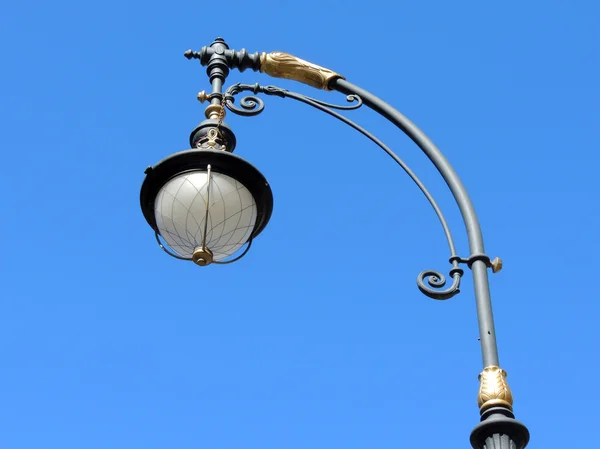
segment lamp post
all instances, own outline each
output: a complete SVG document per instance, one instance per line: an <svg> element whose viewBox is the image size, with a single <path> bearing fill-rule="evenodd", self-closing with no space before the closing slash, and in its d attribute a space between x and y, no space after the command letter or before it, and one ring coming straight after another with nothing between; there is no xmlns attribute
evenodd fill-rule
<svg viewBox="0 0 600 449"><path fill-rule="evenodd" d="M480 422L471 433L470 442L474 449L524 449L529 440L529 432L523 424L514 419L512 394L506 379L506 372L500 369L489 287L488 268L497 273L503 266L498 257L492 261L485 252L480 225L472 203L462 182L445 157L427 136L399 111L367 91L349 82L339 74L283 52L252 53L230 49L222 38L217 38L211 45L196 52L189 50L184 55L189 59L197 59L206 67L211 85L210 93L200 92L197 99L209 103L205 111L206 118L190 135L190 149L169 156L147 170L140 194L141 207L160 247L170 255L179 259L192 261L200 266L231 263L245 256L254 240L267 225L273 208L273 196L267 180L256 168L241 158L232 154L236 144L235 134L223 121L226 111L245 116L258 115L264 108L264 103L258 94L288 98L310 105L342 121L364 135L389 154L420 188L436 212L448 241L451 283L447 288L445 276L434 270L422 271L417 278L417 286L426 296L445 301L458 293L464 265L472 270L483 364L478 399ZM339 112L356 109L364 105L368 107L394 124L416 143L436 167L451 191L461 212L468 236L470 255L465 258L458 255L447 223L436 201L419 179L401 159L378 138ZM260 71L274 77L295 80L319 89L340 92L347 95L348 105L331 104L274 86L235 84L223 91L225 81L231 69ZM243 97L236 106L235 95L249 91L254 95Z"/></svg>

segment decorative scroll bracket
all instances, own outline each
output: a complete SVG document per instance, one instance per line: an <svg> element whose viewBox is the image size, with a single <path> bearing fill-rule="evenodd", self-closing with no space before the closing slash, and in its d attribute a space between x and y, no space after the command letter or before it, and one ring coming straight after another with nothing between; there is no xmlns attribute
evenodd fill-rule
<svg viewBox="0 0 600 449"><path fill-rule="evenodd" d="M237 83L229 87L224 94L224 104L233 113L244 116L252 116L260 114L264 109L264 101L255 95L260 93L268 95L294 99L310 105L339 119L369 138L383 149L398 163L418 186L427 198L434 209L443 227L449 246L451 254L450 261L453 267L449 272L453 283L445 290L446 278L440 273L433 270L427 270L420 273L417 278L417 286L422 293L431 298L438 300L447 300L460 292L460 281L465 271L459 267L459 263L471 263L473 258L463 259L456 254L455 246L447 223L439 207L422 182L394 152L376 137L349 119L333 110L353 110L359 108L363 103L361 98L356 95L348 95L346 100L354 104L348 105L337 105L328 103L274 86L262 86L257 83L253 85ZM246 91L252 92L254 95L243 97L239 103L239 107L235 105L235 95ZM479 259L486 258L489 265L489 257L482 255L475 257Z"/></svg>

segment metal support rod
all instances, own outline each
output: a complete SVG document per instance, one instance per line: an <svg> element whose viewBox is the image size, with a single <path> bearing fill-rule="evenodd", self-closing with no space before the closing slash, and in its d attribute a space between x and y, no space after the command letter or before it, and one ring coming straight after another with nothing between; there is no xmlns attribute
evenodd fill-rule
<svg viewBox="0 0 600 449"><path fill-rule="evenodd" d="M482 231L474 207L464 186L457 174L443 154L429 138L413 123L406 117L390 105L371 93L343 79L338 78L331 81L330 87L347 95L358 95L367 106L393 123L418 145L435 166L450 189L458 205L466 227L471 255L485 255ZM494 366L499 366L499 361L492 310L486 261L477 260L472 263L473 278L478 318L483 367Z"/></svg>
<svg viewBox="0 0 600 449"><path fill-rule="evenodd" d="M219 78L214 78L212 82L212 93L222 93L222 91L223 81ZM219 105L220 103L220 99L215 96L213 96L211 100L211 104L214 104Z"/></svg>
<svg viewBox="0 0 600 449"><path fill-rule="evenodd" d="M206 208L204 220L204 225L202 241L202 249L205 250L207 249L206 245L207 231L209 214L210 204L210 197L211 175L211 167L210 163L207 167L207 178L206 203Z"/></svg>

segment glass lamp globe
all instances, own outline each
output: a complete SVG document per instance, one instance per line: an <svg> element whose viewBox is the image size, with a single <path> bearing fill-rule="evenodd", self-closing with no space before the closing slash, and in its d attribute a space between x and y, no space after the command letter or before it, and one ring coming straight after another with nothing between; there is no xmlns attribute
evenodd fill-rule
<svg viewBox="0 0 600 449"><path fill-rule="evenodd" d="M256 223L257 209L253 196L245 186L230 176L215 172L211 171L193 171L181 174L168 181L160 190L155 201L155 218L160 235L173 251L180 256L192 259L195 249L202 248L210 251L214 261L221 261L236 253L249 239Z"/></svg>
<svg viewBox="0 0 600 449"><path fill-rule="evenodd" d="M222 150L193 149L174 154L147 170L140 196L142 210L146 219L155 232L168 246L169 250L159 243L169 254L181 259L191 260L202 266L212 263L223 263L259 234L266 225L271 215L273 203L271 190L263 175L253 166L241 158Z"/></svg>

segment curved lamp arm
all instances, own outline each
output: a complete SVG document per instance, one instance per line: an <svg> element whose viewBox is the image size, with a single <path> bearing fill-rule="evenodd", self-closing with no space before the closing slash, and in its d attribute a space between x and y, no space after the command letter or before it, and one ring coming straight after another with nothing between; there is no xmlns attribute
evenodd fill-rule
<svg viewBox="0 0 600 449"><path fill-rule="evenodd" d="M189 59L199 59L203 66L208 66L207 72L213 85L212 104L225 97L221 93L221 87L230 69L260 71L274 77L292 79L322 90L334 90L357 98L370 108L394 124L416 143L434 165L450 189L460 210L467 231L471 257L465 260L460 259L453 262L466 262L473 272L473 278L483 363L484 368L480 376L480 388L478 398L482 422L471 432L471 443L474 448L494 449L508 446L523 449L529 441L529 432L523 424L515 420L512 411L512 394L506 380L506 372L499 368L499 364L487 269L492 266L490 259L485 253L482 233L474 207L464 185L446 158L430 139L410 120L390 105L371 93L347 81L339 74L286 53L278 52L249 54L245 49L238 51L230 49L222 38L218 38L208 47L203 47L200 52L186 51L184 55ZM432 287L439 287L435 272L426 273L433 277L429 282ZM251 98L248 104L240 103L243 109L252 109L256 106ZM313 105L323 110L324 103L317 100ZM328 109L324 111L335 116L335 112ZM351 125L365 135L369 136L355 126Z"/></svg>
<svg viewBox="0 0 600 449"><path fill-rule="evenodd" d="M483 364L484 368L490 366L498 366L499 362L492 310L487 267L491 265L489 257L485 254L483 238L478 218L471 200L462 182L456 172L442 153L432 141L412 122L405 116L390 105L369 92L343 79L339 78L333 80L329 85L334 89L346 94L358 95L363 100L364 104L387 119L403 131L410 139L414 141L432 162L443 178L450 189L460 210L467 231L470 250L469 265L473 274Z"/></svg>
<svg viewBox="0 0 600 449"><path fill-rule="evenodd" d="M439 206L424 184L405 162L377 137L359 125L334 110L352 110L357 109L363 105L362 99L356 95L348 95L347 100L354 104L346 105L332 104L275 86L262 86L257 83L253 85L237 83L229 87L223 95L223 103L228 109L236 114L244 116L252 116L260 114L264 109L264 102L258 96L246 96L239 101L240 107L235 106L235 95L242 92L250 91L256 94L260 93L293 99L311 106L336 118L361 133L385 151L410 177L423 193L436 213L444 231L450 251L450 256L449 260L453 267L450 271L452 282L450 286L445 288L447 279L439 272L432 270L422 271L417 278L417 284L422 293L431 298L438 300L448 300L460 292L460 282L464 271L459 267L459 263L467 261L458 256L449 226Z"/></svg>

